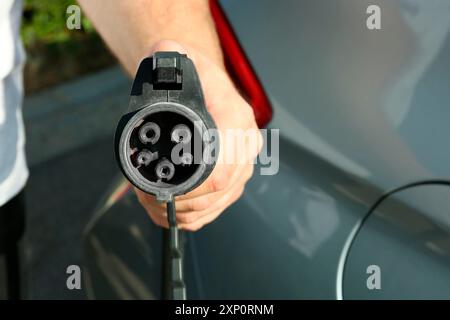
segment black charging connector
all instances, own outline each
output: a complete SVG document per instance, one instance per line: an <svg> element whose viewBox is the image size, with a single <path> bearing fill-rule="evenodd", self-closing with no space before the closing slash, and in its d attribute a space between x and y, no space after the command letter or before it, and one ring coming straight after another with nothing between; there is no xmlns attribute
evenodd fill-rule
<svg viewBox="0 0 450 320"><path fill-rule="evenodd" d="M186 299L186 291L183 279L183 252L181 248L180 233L176 225L175 196L187 193L201 184L211 173L215 165L215 159L219 150L218 135L212 133L211 129L216 129L215 123L207 111L200 82L193 63L186 55L175 52L156 52L153 56L146 58L141 62L134 80L130 96L129 110L121 117L116 130L115 147L116 158L123 173L132 184L141 190L156 197L158 201L167 203L167 211L169 230L163 234L169 240L170 260L170 269L171 293L168 298L175 299Z"/></svg>

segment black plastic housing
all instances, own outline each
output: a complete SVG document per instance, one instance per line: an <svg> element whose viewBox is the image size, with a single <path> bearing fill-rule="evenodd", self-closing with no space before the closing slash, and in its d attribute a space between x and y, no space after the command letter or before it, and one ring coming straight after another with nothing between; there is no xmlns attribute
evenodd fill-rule
<svg viewBox="0 0 450 320"><path fill-rule="evenodd" d="M206 109L200 82L193 63L187 56L176 52L157 52L151 57L146 58L141 62L132 86L128 111L119 120L115 136L115 151L117 161L123 173L134 186L145 192L156 196L158 200L167 202L172 200L174 196L186 193L200 185L211 173L215 165L215 159L209 153L213 147L215 155L219 153L219 144L218 135L212 135L210 129L216 129L216 125ZM189 139L189 131L191 135L190 143L192 160L188 154L182 154L182 163L173 162L169 156L175 146L185 139ZM193 159L195 154L194 150L200 150L202 157Z"/></svg>

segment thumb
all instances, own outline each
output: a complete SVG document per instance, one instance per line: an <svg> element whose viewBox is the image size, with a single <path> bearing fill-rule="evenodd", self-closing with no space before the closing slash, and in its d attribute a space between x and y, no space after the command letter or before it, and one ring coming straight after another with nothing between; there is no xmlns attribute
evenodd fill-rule
<svg viewBox="0 0 450 320"><path fill-rule="evenodd" d="M153 54L154 52L161 51L174 51L178 52L182 54L187 54L186 50L182 45L175 41L171 40L162 40L157 42L151 47L150 54Z"/></svg>

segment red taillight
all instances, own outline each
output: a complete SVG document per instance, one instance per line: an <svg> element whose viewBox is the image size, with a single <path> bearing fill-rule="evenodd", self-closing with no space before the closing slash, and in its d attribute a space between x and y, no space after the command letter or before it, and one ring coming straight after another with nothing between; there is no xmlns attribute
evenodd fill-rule
<svg viewBox="0 0 450 320"><path fill-rule="evenodd" d="M222 47L227 68L235 83L254 110L255 118L259 127L265 127L272 118L272 109L268 99L259 81L237 39L232 29L217 0L210 0L210 5L212 16L215 22L217 31Z"/></svg>

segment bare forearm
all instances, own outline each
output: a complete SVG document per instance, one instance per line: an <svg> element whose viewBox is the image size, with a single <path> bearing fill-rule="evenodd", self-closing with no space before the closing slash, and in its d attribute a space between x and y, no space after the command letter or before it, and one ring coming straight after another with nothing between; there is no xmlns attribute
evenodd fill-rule
<svg viewBox="0 0 450 320"><path fill-rule="evenodd" d="M219 44L209 9L208 0L78 0L81 6L107 44L130 74L134 75L139 63L144 57L149 55L151 49L158 41L166 39L174 40L185 45L195 47L221 66L223 60Z"/></svg>

